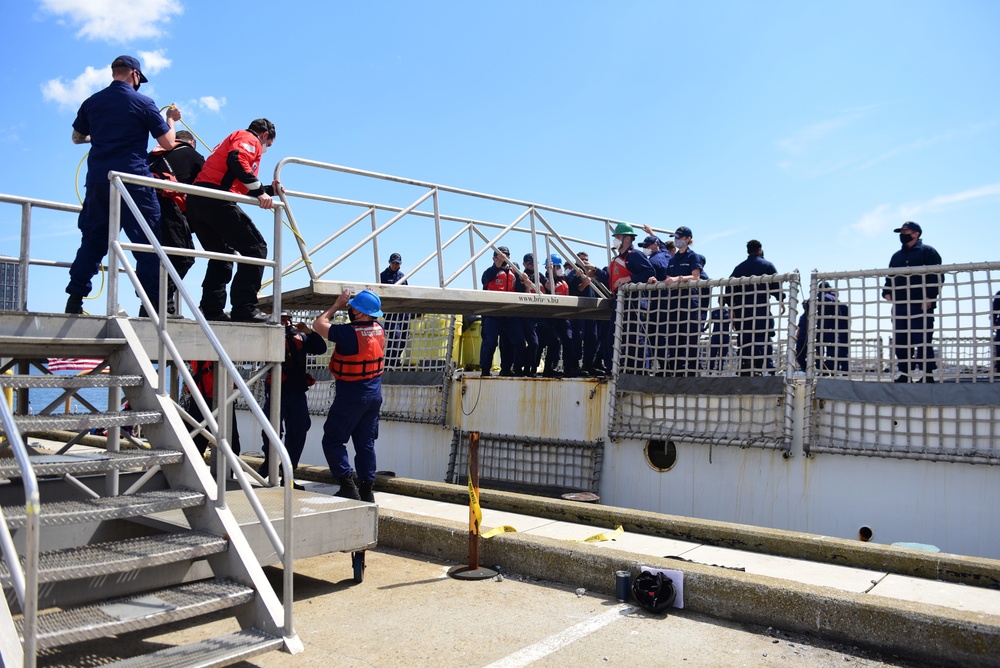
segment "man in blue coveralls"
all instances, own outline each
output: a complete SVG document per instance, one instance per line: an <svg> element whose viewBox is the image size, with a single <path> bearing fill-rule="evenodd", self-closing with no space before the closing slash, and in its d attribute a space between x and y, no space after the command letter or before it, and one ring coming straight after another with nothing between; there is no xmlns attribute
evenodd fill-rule
<svg viewBox="0 0 1000 668"><path fill-rule="evenodd" d="M314 320L313 330L333 343L334 347L330 362L330 369L335 380L335 396L324 425L322 446L333 477L341 487L336 496L374 503L373 487L376 468L375 441L378 435L379 412L382 401L382 375L384 367L385 332L376 319L383 316L380 298L370 290L363 290L353 297L347 288L329 308ZM358 481L356 485L346 447L348 439L353 440ZM330 321L334 313L348 306L349 323L336 325Z"/></svg>
<svg viewBox="0 0 1000 668"><path fill-rule="evenodd" d="M70 281L65 290L69 295L65 309L67 314L82 314L83 299L92 289L92 280L108 251L110 192L108 172L115 171L151 177L147 156L147 136L152 136L163 149L173 149L175 141L174 122L181 119L181 112L172 105L167 111L166 120L161 116L153 100L137 92L147 78L141 73L139 60L124 54L115 59L111 65L113 81L108 87L96 93L83 102L73 124L72 141L76 144L91 143L86 181L86 195L78 221L82 242L70 269ZM155 189L124 184L153 233L159 237L160 210ZM137 253L135 267L140 283L155 307L158 303L159 274L157 257L150 253ZM131 242L145 244L150 242L124 202L121 208L121 225Z"/></svg>

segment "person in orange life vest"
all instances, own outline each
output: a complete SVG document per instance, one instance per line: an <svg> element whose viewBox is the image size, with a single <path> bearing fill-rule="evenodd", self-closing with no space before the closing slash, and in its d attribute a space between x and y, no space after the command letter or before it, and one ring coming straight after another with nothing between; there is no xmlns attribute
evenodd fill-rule
<svg viewBox="0 0 1000 668"><path fill-rule="evenodd" d="M382 375L384 367L385 333L377 319L383 316L380 297L369 290L363 290L353 297L349 289L343 291L334 304L315 319L313 330L333 343L334 347L329 367L335 380L335 396L324 425L322 446L333 477L341 487L336 496L374 503L373 487L376 468L375 441L378 435L379 413L382 402ZM353 440L358 483L355 482L346 447L348 439ZM348 306L349 324L332 324L330 320L337 311Z"/></svg>
<svg viewBox="0 0 1000 668"><path fill-rule="evenodd" d="M497 316L482 316L482 337L480 355L481 377L489 377L494 354L499 344L501 352L501 376L515 376L514 368L522 368L526 345L522 324L518 318ZM508 248L499 246L493 256L493 265L485 270L482 276L483 290L515 293L517 278L509 263L510 253Z"/></svg>
<svg viewBox="0 0 1000 668"><path fill-rule="evenodd" d="M216 405L214 398L214 388L215 382L213 361L190 361L191 370L197 387L210 407L214 409ZM230 445L234 453L238 455L241 451L240 440L237 421L230 411ZM200 432L193 439L198 450L203 456L209 444L207 437ZM191 400L189 412L192 418L200 422L204 420L204 416L196 403ZM213 471L215 470L217 455L217 450L213 448L211 459L211 466Z"/></svg>
<svg viewBox="0 0 1000 668"><path fill-rule="evenodd" d="M598 269L592 266L587 267L588 275L599 280L610 287L613 297L617 300L618 290L624 285L634 283L647 283L649 279L655 275L654 270L647 257L636 249L634 245L637 235L632 225L625 223L618 223L613 232L613 245L615 255L609 267ZM639 320L644 307L638 303L627 305L623 327L623 347L621 359L627 369L642 369L646 364L644 348L645 324ZM611 315L612 326L606 330L604 341L602 341L605 368L611 369L614 328L614 314Z"/></svg>
<svg viewBox="0 0 1000 668"><path fill-rule="evenodd" d="M576 377L580 376L579 357L574 355L574 348L570 323L567 318L544 318L539 320L539 331L540 345L544 345L546 349L544 370L542 376L547 377L556 377L563 375L567 377ZM544 293L565 296L569 296L569 286L563 271L563 259L553 253L546 264L547 276L541 286ZM563 373L561 374L556 370L561 355L563 364Z"/></svg>
<svg viewBox="0 0 1000 668"><path fill-rule="evenodd" d="M194 185L256 197L261 209L273 209L272 195L281 194L281 184L275 180L271 186L264 186L258 178L261 157L274 142L276 128L270 120L255 119L247 129L233 132L213 149L196 179ZM236 252L246 257L261 258L267 257L267 244L257 227L235 202L190 195L187 199L187 214L190 225L205 250L229 254ZM263 266L240 263L234 278L232 262L209 260L202 285L201 309L207 319L224 321L229 320L264 323L269 317L259 310L257 294L260 289L263 273ZM224 312L227 287L231 279L233 283L230 295L232 309L230 316Z"/></svg>
<svg viewBox="0 0 1000 668"><path fill-rule="evenodd" d="M154 177L186 184L193 184L205 161L205 157L196 150L197 143L192 133L185 130L175 132L176 143L172 149L165 149L158 147L148 154L149 165ZM157 191L161 215L161 241L163 245L194 250L192 234L186 216L186 194L164 189ZM194 257L171 255L169 260L183 279L194 263ZM168 316L179 316L176 300L176 287L172 279L168 279L168 297L167 310Z"/></svg>
<svg viewBox="0 0 1000 668"><path fill-rule="evenodd" d="M291 460L293 476L304 448L307 433L311 425L306 393L314 381L306 371L307 355L323 355L327 349L326 340L302 321L293 325L290 314L282 312L281 323L285 329L285 357L282 367L281 384L279 434L283 436L283 442ZM257 472L266 477L269 471L270 443L266 435L262 430L264 460ZM265 400L262 411L270 416L272 375L268 375L265 384Z"/></svg>

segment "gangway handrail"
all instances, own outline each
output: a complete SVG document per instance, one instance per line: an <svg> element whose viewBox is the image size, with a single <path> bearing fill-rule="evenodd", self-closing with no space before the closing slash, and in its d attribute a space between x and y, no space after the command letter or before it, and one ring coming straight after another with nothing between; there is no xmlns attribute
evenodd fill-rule
<svg viewBox="0 0 1000 668"><path fill-rule="evenodd" d="M622 223L627 221L573 211L568 209L533 203L523 200L500 196L428 182L359 169L318 161L294 157L286 157L279 161L275 168L275 180L279 180L281 169L287 164L296 164L324 169L360 176L368 177L445 192L490 200L503 203L533 208L561 214L614 224Z"/></svg>
<svg viewBox="0 0 1000 668"><path fill-rule="evenodd" d="M545 247L549 248L550 236L560 237L546 222L548 233L535 231L535 218L539 210L603 223L607 234L620 220L527 201L470 190L296 157L286 157L275 166L275 180L280 180L282 169L289 163L424 188L429 190L405 209L288 190L282 196L288 218L311 279L315 282L369 242L374 245L376 269L378 273L378 235L404 215L431 217L435 220L436 252L418 264L410 273L410 277L436 257L438 261L438 286L444 288L472 264L475 275L474 262L490 248L496 249L494 244L490 243L478 252L470 248L471 259L465 262L459 270L446 278L443 263L443 250L457 239L459 235L470 230L468 224L472 223L471 230L486 238L477 228L478 223L467 218L441 215L438 202L440 193L447 193L518 206L526 208L517 221L531 214L532 253L538 254L536 236L540 234L545 237ZM288 199L293 196L334 203L363 207L365 211L311 250L307 249ZM373 230L349 250L318 271L312 265L311 255L369 216L373 219ZM441 238L441 220L464 223L463 229L445 244ZM373 218L377 210L397 211L396 215L386 224L376 228ZM434 212L419 211L416 207L432 195ZM491 225L502 229L495 241L510 231L527 232L516 228L515 223L505 226ZM563 240L555 246L568 257L576 257L574 253ZM290 271L300 263L297 258L283 271ZM599 247L595 242L583 242Z"/></svg>
<svg viewBox="0 0 1000 668"><path fill-rule="evenodd" d="M13 587L22 611L23 619L22 635L23 641L21 661L26 668L32 668L36 665L38 600L38 572L40 545L40 495L38 482L25 445L7 402L0 399L0 421L19 467L24 490L26 510L24 562L23 569L8 527L0 512L0 546L9 569Z"/></svg>
<svg viewBox="0 0 1000 668"><path fill-rule="evenodd" d="M258 404L204 315L200 311L173 264L124 185L130 183L156 188L165 188L165 183L160 180L111 171L109 175L111 182L111 201L110 250L126 271L150 317L161 343L159 366L161 381L157 391L162 397L167 393L164 379L167 351L177 364L177 368L212 431L219 433L220 428L165 326L164 313L156 311L127 258L123 244L118 239L120 224L120 202L125 202L150 242L150 248L160 260L161 275L165 271L175 283L178 294L191 310L193 316L219 358L221 377L229 376L246 399L250 411L261 425L284 466L284 541L279 538L270 519L251 488L240 459L233 452L227 437L218 439L226 462L230 466L283 566L283 590L284 632L287 639L295 636L292 621L293 586L293 526L292 497L293 481L291 461L280 437ZM197 188L199 194L218 199L257 204L257 199L214 190ZM227 465L221 461L217 467L217 506L225 509L225 500ZM280 276L275 276L274 314L280 312ZM275 204L275 238L279 238L282 205ZM275 241L275 259L269 263L275 267L280 267L280 243ZM242 256L232 256L235 261L243 260ZM161 296L165 289L161 279ZM161 298L161 310L166 308ZM222 386L228 388L229 379ZM172 189L178 184L170 183Z"/></svg>

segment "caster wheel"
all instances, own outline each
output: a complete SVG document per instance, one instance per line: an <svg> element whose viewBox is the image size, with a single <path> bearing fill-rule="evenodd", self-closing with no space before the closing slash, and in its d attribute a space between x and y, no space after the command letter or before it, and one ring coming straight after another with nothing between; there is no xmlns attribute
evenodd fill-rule
<svg viewBox="0 0 1000 668"><path fill-rule="evenodd" d="M365 552L363 551L352 553L353 578L355 583L360 583L364 580L365 560Z"/></svg>

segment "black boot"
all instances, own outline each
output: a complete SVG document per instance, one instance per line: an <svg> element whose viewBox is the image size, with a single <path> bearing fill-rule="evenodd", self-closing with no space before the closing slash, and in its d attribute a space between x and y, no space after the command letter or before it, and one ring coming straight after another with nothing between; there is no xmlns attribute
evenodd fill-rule
<svg viewBox="0 0 1000 668"><path fill-rule="evenodd" d="M373 492L374 481L358 481L358 489L360 500L365 502L374 503L375 499Z"/></svg>
<svg viewBox="0 0 1000 668"><path fill-rule="evenodd" d="M66 304L65 311L66 314L83 314L83 295L70 294Z"/></svg>
<svg viewBox="0 0 1000 668"><path fill-rule="evenodd" d="M357 500L361 500L358 488L355 483L353 475L348 475L336 480L340 486L339 491L333 496Z"/></svg>

